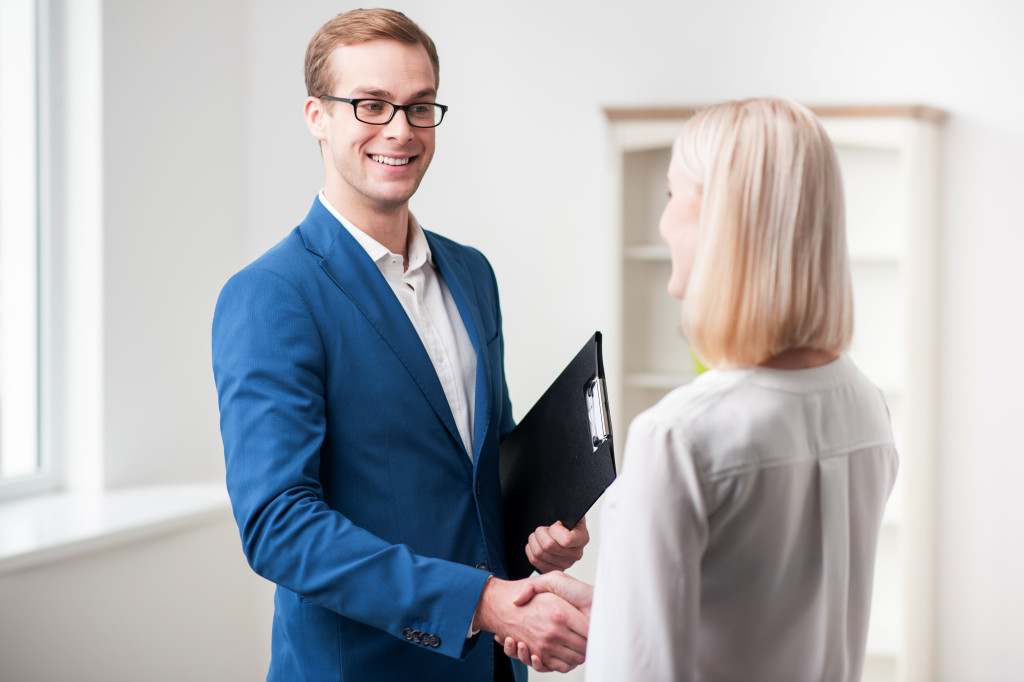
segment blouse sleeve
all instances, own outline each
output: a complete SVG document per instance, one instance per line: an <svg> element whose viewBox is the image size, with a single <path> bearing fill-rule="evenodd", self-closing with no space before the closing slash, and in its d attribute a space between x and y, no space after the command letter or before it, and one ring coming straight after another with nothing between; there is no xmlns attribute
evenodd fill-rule
<svg viewBox="0 0 1024 682"><path fill-rule="evenodd" d="M598 565L587 649L586 682L622 680L689 680L695 677L701 582L700 567L708 536L705 503L691 447L678 435L658 423L648 412L636 417L628 432L622 473L610 489L600 517Z"/></svg>

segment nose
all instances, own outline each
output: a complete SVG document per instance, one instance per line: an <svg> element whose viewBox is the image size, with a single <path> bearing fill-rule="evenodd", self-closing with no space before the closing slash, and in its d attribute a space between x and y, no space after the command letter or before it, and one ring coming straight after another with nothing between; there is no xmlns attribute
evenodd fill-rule
<svg viewBox="0 0 1024 682"><path fill-rule="evenodd" d="M384 131L387 136L401 141L406 141L412 138L413 134L413 128L409 123L406 109L396 110L393 117L384 127Z"/></svg>

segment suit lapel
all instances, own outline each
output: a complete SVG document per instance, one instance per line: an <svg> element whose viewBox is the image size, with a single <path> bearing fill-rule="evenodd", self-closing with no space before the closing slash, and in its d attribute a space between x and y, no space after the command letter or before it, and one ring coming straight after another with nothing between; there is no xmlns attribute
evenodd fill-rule
<svg viewBox="0 0 1024 682"><path fill-rule="evenodd" d="M473 460L475 464L478 460L489 424L491 409L489 402L491 377L486 370L487 365L486 350L480 337L480 330L484 328L481 322L478 306L469 304L469 296L472 292L473 282L468 269L462 261L459 254L448 249L445 244L429 231L423 230L428 242L435 261L455 302L476 354L477 359L473 422Z"/></svg>
<svg viewBox="0 0 1024 682"><path fill-rule="evenodd" d="M320 266L370 323L401 362L458 445L458 451L463 452L462 442L448 402L429 356L408 316L376 265L362 247L317 199L301 228L307 249L321 256Z"/></svg>

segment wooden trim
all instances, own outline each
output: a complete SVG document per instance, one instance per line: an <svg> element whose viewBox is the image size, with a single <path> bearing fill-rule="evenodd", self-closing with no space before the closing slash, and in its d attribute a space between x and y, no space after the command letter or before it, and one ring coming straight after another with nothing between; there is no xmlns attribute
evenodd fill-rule
<svg viewBox="0 0 1024 682"><path fill-rule="evenodd" d="M942 125L948 116L948 111L925 105L824 105L808 107L819 117L891 117L917 119ZM665 106L626 107L604 107L604 114L609 121L687 119L703 107L698 105L688 106Z"/></svg>
<svg viewBox="0 0 1024 682"><path fill-rule="evenodd" d="M651 107L605 107L604 112L607 118L612 121L637 120L655 120L686 119L691 117L701 107L695 106L653 106Z"/></svg>

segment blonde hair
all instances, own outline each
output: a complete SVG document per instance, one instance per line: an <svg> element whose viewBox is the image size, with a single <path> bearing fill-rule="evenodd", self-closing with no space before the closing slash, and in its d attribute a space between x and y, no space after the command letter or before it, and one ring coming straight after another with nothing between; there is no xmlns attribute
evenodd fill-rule
<svg viewBox="0 0 1024 682"><path fill-rule="evenodd" d="M393 40L404 43L423 46L434 69L436 90L439 84L439 59L434 42L418 25L401 12L387 9L358 9L340 14L320 27L311 39L305 55L305 80L308 96L331 95L336 75L331 72L329 59L337 47L357 45L374 40Z"/></svg>
<svg viewBox="0 0 1024 682"><path fill-rule="evenodd" d="M692 348L710 366L752 366L792 348L811 348L840 353L848 349L853 333L853 296L845 227L844 195L836 152L821 123L806 107L786 99L766 98L722 103L698 112L686 125L673 147L673 159L682 173L702 189L698 247L683 306L683 330Z"/></svg>

